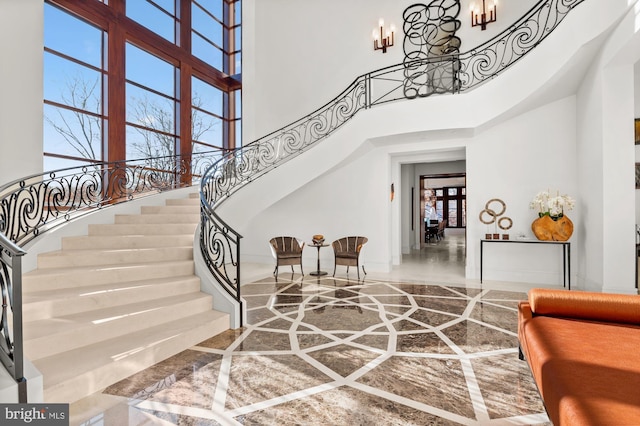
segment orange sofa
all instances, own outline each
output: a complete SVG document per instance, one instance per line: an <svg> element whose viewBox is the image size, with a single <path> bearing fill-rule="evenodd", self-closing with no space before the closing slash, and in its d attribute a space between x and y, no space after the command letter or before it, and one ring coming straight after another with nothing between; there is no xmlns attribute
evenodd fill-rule
<svg viewBox="0 0 640 426"><path fill-rule="evenodd" d="M550 419L555 426L568 425L640 425L640 296L546 289L531 289L527 301L520 302L518 308L518 334L520 345L520 357L527 360Z"/></svg>

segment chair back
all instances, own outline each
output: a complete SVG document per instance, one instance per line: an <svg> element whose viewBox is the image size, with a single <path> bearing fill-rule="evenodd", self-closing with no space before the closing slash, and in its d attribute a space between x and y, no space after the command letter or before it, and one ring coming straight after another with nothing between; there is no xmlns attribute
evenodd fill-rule
<svg viewBox="0 0 640 426"><path fill-rule="evenodd" d="M286 253L291 254L297 254L302 252L304 246L304 242L300 243L300 242L297 238L288 236L278 236L280 237L275 237L270 240L270 243L274 250L276 254Z"/></svg>
<svg viewBox="0 0 640 426"><path fill-rule="evenodd" d="M334 241L332 244L335 253L359 253L363 245L368 241L368 237L358 236L347 236Z"/></svg>

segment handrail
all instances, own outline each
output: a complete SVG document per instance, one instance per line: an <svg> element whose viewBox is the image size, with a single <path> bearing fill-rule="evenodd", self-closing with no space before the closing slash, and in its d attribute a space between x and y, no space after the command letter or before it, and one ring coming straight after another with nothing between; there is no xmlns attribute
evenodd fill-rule
<svg viewBox="0 0 640 426"><path fill-rule="evenodd" d="M337 130L361 110L389 102L447 93L453 94L471 90L498 75L523 57L550 34L570 11L585 0L541 0L514 24L492 39L468 52L414 60L384 68L359 76L340 94L313 112L243 147L231 151L211 166L205 173L201 181L201 251L210 271L228 293L241 303L240 280L240 235L221 219L214 211L231 195L249 183L302 153ZM410 78L405 75L405 70L419 68L418 73L413 72Z"/></svg>

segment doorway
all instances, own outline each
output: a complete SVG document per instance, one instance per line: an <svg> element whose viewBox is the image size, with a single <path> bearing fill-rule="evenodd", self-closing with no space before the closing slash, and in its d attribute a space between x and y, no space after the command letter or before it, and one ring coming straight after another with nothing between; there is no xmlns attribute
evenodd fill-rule
<svg viewBox="0 0 640 426"><path fill-rule="evenodd" d="M466 230L466 173L453 173L449 174L420 175L420 201L419 205L420 229L420 249L424 248L427 244L436 242L443 238L448 229Z"/></svg>

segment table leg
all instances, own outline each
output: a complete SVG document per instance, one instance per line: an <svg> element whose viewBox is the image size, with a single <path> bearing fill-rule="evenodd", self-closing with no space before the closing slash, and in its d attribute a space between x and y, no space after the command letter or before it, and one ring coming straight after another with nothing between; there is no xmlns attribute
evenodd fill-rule
<svg viewBox="0 0 640 426"><path fill-rule="evenodd" d="M568 286L568 290L571 290L571 267L570 248L570 242L567 246L567 259L568 271L567 276Z"/></svg>
<svg viewBox="0 0 640 426"><path fill-rule="evenodd" d="M480 283L482 283L483 279L483 242L481 239L480 246Z"/></svg>
<svg viewBox="0 0 640 426"><path fill-rule="evenodd" d="M319 245L317 246L316 247L318 252L317 255L317 270L310 273L310 275L314 276L318 276L327 275L327 272L323 271L320 270L320 248L323 247Z"/></svg>

